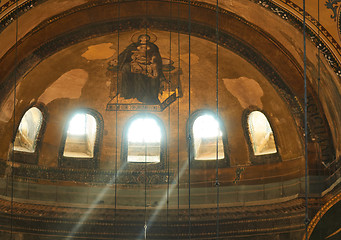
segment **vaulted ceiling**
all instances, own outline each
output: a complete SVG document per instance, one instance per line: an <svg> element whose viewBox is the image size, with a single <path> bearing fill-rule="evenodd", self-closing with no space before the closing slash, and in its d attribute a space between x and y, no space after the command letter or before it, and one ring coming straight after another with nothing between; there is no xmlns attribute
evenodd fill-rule
<svg viewBox="0 0 341 240"><path fill-rule="evenodd" d="M218 17L215 0L190 1L184 0L27 0L16 1L0 1L0 162L4 193L0 202L0 221L13 220L13 207L18 222L14 224L18 232L23 231L30 240L30 234L56 235L62 238L71 234L86 238L121 239L136 238L146 222L146 214L154 224L149 236L153 239L188 238L187 229L191 223L187 221L187 201L193 201L193 236L199 239L215 239L216 196L215 187L221 185L221 203L222 236L244 239L260 234L259 239L301 239L304 227L303 179L305 167L304 120L304 71L307 77L308 151L308 166L311 179L311 216L327 201L335 204L341 149L341 51L339 1L306 0L306 39L303 38L303 2L296 0L219 0ZM141 107L136 100L114 98L120 76L112 70L112 64L120 53L128 49L138 36L145 33L152 37L151 41L159 49L161 58L174 66L174 72L163 69L165 77L169 82L179 80L180 84L174 89L176 100L163 101L160 105ZM123 160L126 125L132 118L146 109L164 123L166 159L160 166L152 166L144 173L142 165L127 166ZM219 184L215 183L216 165L212 163L193 163L192 172L188 172L188 128L194 115L202 111L218 112L224 131L225 161L219 164ZM100 134L93 165L84 167L79 159L61 163L67 122L77 109L89 109L100 123ZM39 136L39 150L32 155L18 154L13 168L17 201L10 205L8 178L15 130L23 115L32 106L38 106L44 115L43 134ZM253 110L264 111L273 129L278 152L270 157L258 158L253 154L248 132L246 116ZM181 175L176 199L175 193L177 175ZM5 223L1 228L0 236L10 229ZM120 173L113 186L113 178L118 168ZM193 197L188 192L188 186L193 186ZM118 108L112 100L123 101ZM56 222L63 231L56 231ZM269 228L272 235L265 235Z"/></svg>

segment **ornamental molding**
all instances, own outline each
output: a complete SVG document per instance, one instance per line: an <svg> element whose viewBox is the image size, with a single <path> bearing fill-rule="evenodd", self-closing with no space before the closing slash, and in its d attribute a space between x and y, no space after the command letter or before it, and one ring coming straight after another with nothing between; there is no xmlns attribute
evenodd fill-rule
<svg viewBox="0 0 341 240"><path fill-rule="evenodd" d="M341 201L341 192L333 197L325 204L323 206L319 211L314 217L311 221L309 225L307 231L308 235L307 239L310 239L310 237L314 230L316 226L326 213L331 208L337 203L340 201ZM301 239L304 240L306 239L306 234L303 235L305 236Z"/></svg>

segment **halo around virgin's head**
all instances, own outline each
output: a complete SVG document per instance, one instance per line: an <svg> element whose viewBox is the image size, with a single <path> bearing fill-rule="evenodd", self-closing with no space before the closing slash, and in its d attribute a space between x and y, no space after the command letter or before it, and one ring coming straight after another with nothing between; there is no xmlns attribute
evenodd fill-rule
<svg viewBox="0 0 341 240"><path fill-rule="evenodd" d="M153 43L157 41L157 38L155 34L150 31L146 30L144 31L138 31L133 34L131 38L131 41L134 43L138 43L139 41L140 36L143 35L148 35L150 38L148 42L149 42Z"/></svg>

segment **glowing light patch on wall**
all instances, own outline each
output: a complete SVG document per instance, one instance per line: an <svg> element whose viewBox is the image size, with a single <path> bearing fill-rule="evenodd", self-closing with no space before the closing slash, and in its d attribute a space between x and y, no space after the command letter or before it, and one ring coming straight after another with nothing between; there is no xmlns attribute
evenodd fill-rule
<svg viewBox="0 0 341 240"><path fill-rule="evenodd" d="M0 115L0 121L3 122L9 122L13 114L14 104L14 92L13 90L6 99L1 105L0 108L1 108ZM21 83L18 83L16 90L17 93L21 91L20 90ZM17 104L18 102L18 98L16 98L15 103Z"/></svg>
<svg viewBox="0 0 341 240"><path fill-rule="evenodd" d="M222 132L219 123L214 116L207 114L199 116L194 122L193 125L194 149L194 160L211 160L220 159L224 159L224 150L222 136ZM218 144L218 156L217 153L217 142Z"/></svg>
<svg viewBox="0 0 341 240"><path fill-rule="evenodd" d="M223 78L223 81L226 88L239 102L242 107L246 108L252 105L257 107L262 108L263 106L261 99L264 94L262 87L260 86L258 82L253 79L252 79L245 77L240 77L235 79Z"/></svg>
<svg viewBox="0 0 341 240"><path fill-rule="evenodd" d="M82 54L82 57L86 58L88 60L94 60L107 59L113 56L116 52L116 50L112 48L113 44L111 43L100 43L102 44L93 45L88 47L87 51Z"/></svg>
<svg viewBox="0 0 341 240"><path fill-rule="evenodd" d="M160 154L161 134L161 130L159 125L154 118L139 118L134 120L129 127L128 132L128 151L127 162L142 162L155 163L160 162Z"/></svg>
<svg viewBox="0 0 341 240"><path fill-rule="evenodd" d="M258 111L254 111L248 116L249 133L252 144L253 149L255 155L262 155L276 153L277 151L274 139L273 132L269 123L266 117L262 112Z"/></svg>
<svg viewBox="0 0 341 240"><path fill-rule="evenodd" d="M46 104L51 102L56 99L64 98L69 99L77 99L81 96L83 87L88 80L88 72L82 69L72 69L62 75L53 83L45 90L38 100Z"/></svg>

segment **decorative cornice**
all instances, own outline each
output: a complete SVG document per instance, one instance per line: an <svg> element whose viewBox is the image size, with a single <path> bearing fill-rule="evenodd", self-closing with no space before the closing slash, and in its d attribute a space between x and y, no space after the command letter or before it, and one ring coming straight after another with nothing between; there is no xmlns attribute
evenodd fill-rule
<svg viewBox="0 0 341 240"><path fill-rule="evenodd" d="M148 227L149 239L166 239L175 238L180 235L182 239L188 238L188 212L187 208L175 209L159 209L157 215L153 217L154 209L159 207L148 208L147 214L143 208L139 209L115 209L114 206L102 206L98 204L90 210L86 207L71 206L73 207L50 206L39 204L34 204L22 203L14 201L12 206L10 201L0 200L0 216L0 230L8 230L9 227L8 218L15 219L13 229L19 232L38 233L45 235L51 234L59 236L66 236L73 234L77 237L83 237L89 239L131 239L135 239L143 228L146 214L149 221L152 217L154 222L148 222ZM221 232L220 233L223 237L259 234L274 234L282 232L299 231L304 231L303 219L304 217L304 203L303 199L297 199L279 204L271 204L264 206L220 207L219 212ZM205 239L214 237L216 233L216 208L207 208L204 207L191 209L192 237L196 239ZM82 227L73 232L74 228L79 223Z"/></svg>
<svg viewBox="0 0 341 240"><path fill-rule="evenodd" d="M21 178L31 179L33 181L41 180L56 181L64 181L84 183L101 184L113 184L115 180L115 170L103 170L101 169L95 170L72 168L66 168L62 169L58 168L52 168L36 166L22 165L18 167L14 168L14 175L20 179ZM146 177L146 182L149 184L168 184L168 170L152 170L147 167L147 173L145 176L145 172L140 169L130 170L120 170L117 174L116 184L140 184ZM173 170L169 174L171 182L175 179L175 174Z"/></svg>

